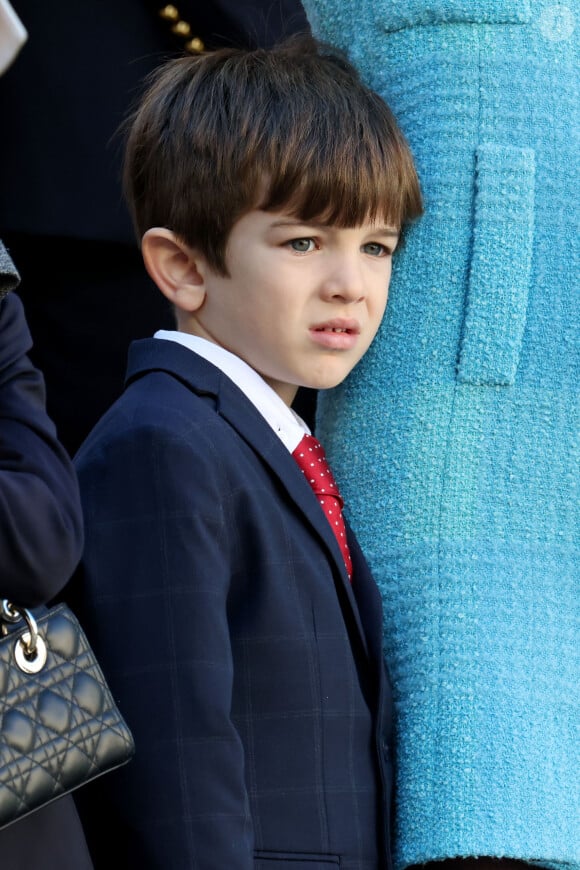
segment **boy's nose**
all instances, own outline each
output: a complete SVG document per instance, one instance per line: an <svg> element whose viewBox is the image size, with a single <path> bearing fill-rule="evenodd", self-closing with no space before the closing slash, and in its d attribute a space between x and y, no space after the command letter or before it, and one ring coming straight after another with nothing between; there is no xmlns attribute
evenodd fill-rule
<svg viewBox="0 0 580 870"><path fill-rule="evenodd" d="M343 257L340 262L335 264L323 283L322 293L327 301L337 300L351 303L361 301L365 298L365 289L359 264Z"/></svg>

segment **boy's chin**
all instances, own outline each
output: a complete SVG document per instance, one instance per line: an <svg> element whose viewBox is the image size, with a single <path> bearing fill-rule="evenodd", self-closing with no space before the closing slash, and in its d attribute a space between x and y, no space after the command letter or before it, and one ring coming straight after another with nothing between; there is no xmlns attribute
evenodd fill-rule
<svg viewBox="0 0 580 870"><path fill-rule="evenodd" d="M336 387L343 383L350 374L353 368L349 368L348 371L337 374L328 374L312 380L313 382L303 385L311 389L320 390L328 390Z"/></svg>

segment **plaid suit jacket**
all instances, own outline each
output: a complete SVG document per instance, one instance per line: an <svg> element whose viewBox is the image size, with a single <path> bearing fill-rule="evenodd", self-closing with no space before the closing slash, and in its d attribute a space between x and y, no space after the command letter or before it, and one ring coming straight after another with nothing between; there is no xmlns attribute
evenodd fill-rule
<svg viewBox="0 0 580 870"><path fill-rule="evenodd" d="M316 499L288 451L240 390L219 370L184 347L163 340L147 339L132 344L125 392L95 428L76 458L86 522L86 550L77 584L87 629L136 740L136 756L129 766L82 790L80 805L98 867L191 868L333 868L372 870L388 867L388 823L391 773L386 744L390 726L391 700L381 654L381 599L354 538L350 537L354 568L354 585L349 584L336 540ZM113 857L101 834L115 827L120 846Z"/></svg>

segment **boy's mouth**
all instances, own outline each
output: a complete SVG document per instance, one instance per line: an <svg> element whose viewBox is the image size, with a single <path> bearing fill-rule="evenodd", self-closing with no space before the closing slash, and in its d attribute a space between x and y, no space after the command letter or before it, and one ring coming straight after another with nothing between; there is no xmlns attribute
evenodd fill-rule
<svg viewBox="0 0 580 870"><path fill-rule="evenodd" d="M311 337L316 344L331 350L349 350L353 348L358 340L358 336L360 333L360 325L355 319L349 319L338 318L327 322L313 325L310 330Z"/></svg>
<svg viewBox="0 0 580 870"><path fill-rule="evenodd" d="M325 323L317 324L312 327L312 331L319 333L353 334L357 334L361 331L357 321L350 319L336 319Z"/></svg>

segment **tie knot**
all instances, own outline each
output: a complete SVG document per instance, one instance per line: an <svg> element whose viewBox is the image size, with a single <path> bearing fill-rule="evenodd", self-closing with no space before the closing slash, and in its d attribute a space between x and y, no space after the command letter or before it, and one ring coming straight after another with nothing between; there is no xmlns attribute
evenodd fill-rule
<svg viewBox="0 0 580 870"><path fill-rule="evenodd" d="M316 494L326 496L332 496L338 500L342 509L343 502L323 448L319 441L313 435L304 435L302 439L292 454Z"/></svg>

